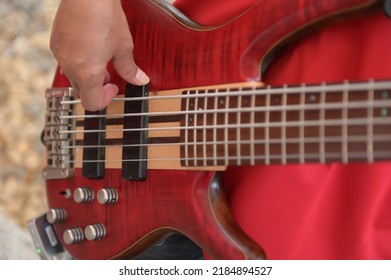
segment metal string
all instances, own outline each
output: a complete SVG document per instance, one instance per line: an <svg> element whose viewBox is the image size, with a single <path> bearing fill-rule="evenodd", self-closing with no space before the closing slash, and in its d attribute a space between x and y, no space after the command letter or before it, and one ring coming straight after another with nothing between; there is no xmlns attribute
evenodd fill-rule
<svg viewBox="0 0 391 280"><path fill-rule="evenodd" d="M215 141L184 142L168 143L157 143L135 144L116 144L108 145L110 144L102 145L67 145L61 146L65 149L92 148L111 148L134 147L149 147L172 146L184 146L186 145L191 146L195 145L195 146L222 145L233 145L237 144L246 145L259 145L268 143L269 144L280 144L284 143L291 144L298 144L302 142L300 138L288 138L283 141L279 139L268 139L268 141L262 139L252 140L243 140ZM367 139L367 135L356 135L354 136L349 136L348 141L350 143L366 143ZM373 136L373 142L380 142L391 141L391 134L382 134ZM336 143L340 143L344 140L342 136L323 137L325 144ZM307 137L303 140L305 144L310 144L319 143L320 137Z"/></svg>
<svg viewBox="0 0 391 280"><path fill-rule="evenodd" d="M257 128L284 127L294 127L317 126L336 126L344 124L349 125L355 125L355 126L368 124L368 118L355 118L350 120L342 119L316 120L294 121L259 123L253 124L249 123L239 124L224 124L208 125L186 126L159 127L147 128L114 129L100 130L99 129L95 130L60 130L59 133L62 134L95 133L112 132L147 132L156 131L175 130L202 129L216 129ZM390 124L391 120L391 117L378 117L372 119L373 125L383 125Z"/></svg>
<svg viewBox="0 0 391 280"><path fill-rule="evenodd" d="M119 160L72 160L64 161L65 164L72 163L72 164L83 163L93 163L104 162L108 163L131 162L158 161L178 161L187 160L188 162L201 161L236 161L240 156L218 156L216 157L212 157L201 157L187 158L183 157L163 158L146 158ZM240 157L241 161L248 161L252 160L259 161L263 161L267 158L270 160L282 160L283 155L279 154L271 154L269 155L254 155L256 156L241 155ZM386 159L391 157L391 151L374 151L373 154L375 158L380 159ZM367 152L350 152L349 155L349 160L359 159L366 159L367 155ZM317 153L308 153L304 155L307 162L312 162L312 160L320 160L320 155ZM342 160L342 156L340 152L336 152L332 153L326 153L325 155L326 159L338 159ZM301 154L288 154L284 156L288 160L294 160L298 161L302 156ZM194 167L196 166L188 165Z"/></svg>
<svg viewBox="0 0 391 280"><path fill-rule="evenodd" d="M368 82L356 83L330 84L323 83L319 85L311 86L313 85L307 86L303 84L299 87L279 87L273 88L269 86L260 89L256 88L244 90L240 89L236 91L227 88L228 91L218 92L219 89L207 89L208 93L198 93L198 97L204 95L208 97L221 97L223 93L226 96L240 96L257 94L255 95L268 94L272 95L276 94L279 95L285 93L311 93L324 91L325 89L329 92L341 92L344 90L352 91L373 90L383 90L391 87L391 81L377 81L369 80ZM117 97L113 99L114 102L135 101L149 101L158 100L181 99L193 98L193 95L168 95L166 96L156 96L134 97L123 98ZM78 104L82 102L79 100L70 100L68 101L61 101L61 105L72 104ZM185 92L190 90L182 90Z"/></svg>

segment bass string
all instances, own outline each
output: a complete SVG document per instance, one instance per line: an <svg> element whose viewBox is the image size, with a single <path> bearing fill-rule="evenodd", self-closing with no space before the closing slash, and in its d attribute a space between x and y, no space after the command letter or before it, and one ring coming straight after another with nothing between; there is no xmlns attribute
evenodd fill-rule
<svg viewBox="0 0 391 280"><path fill-rule="evenodd" d="M215 130L220 129L251 129L264 128L269 129L273 127L281 128L290 127L296 127L319 126L323 127L328 126L357 126L380 125L388 125L391 121L391 117L375 117L370 119L364 118L340 119L316 120L290 121L281 121L265 123L251 123L229 124L198 125L190 126L182 126L160 127L139 128L119 129L108 129L86 130L82 129L78 130L60 130L59 133L62 134L96 133L106 133L129 132L150 132L155 131L178 130L185 131L209 129Z"/></svg>
<svg viewBox="0 0 391 280"><path fill-rule="evenodd" d="M110 163L135 162L162 161L169 161L206 162L233 161L237 161L239 158L242 162L254 160L258 161L275 160L281 160L283 159L292 160L299 162L303 155L296 153L294 154L286 154L250 155L241 155L221 156L193 157L189 158L181 157L173 157L151 158L126 159L110 160L65 160L64 163L67 164L96 163L103 163L101 162ZM307 161L311 160L315 160L320 162L322 157L332 160L339 161L343 160L340 152L329 152L322 155L319 153L304 153L304 156ZM349 160L367 160L368 152L350 152L348 156ZM372 156L376 159L389 159L391 156L391 151L374 151ZM210 164L206 165L210 167ZM220 165L218 164L214 166Z"/></svg>
<svg viewBox="0 0 391 280"><path fill-rule="evenodd" d="M278 94L287 94L296 93L294 94L307 93L314 94L314 92L323 92L327 93L332 92L361 91L367 91L382 90L391 88L391 82L374 82L371 80L367 83L346 84L326 85L325 83L318 86L305 86L304 84L300 87L292 87L272 88L268 86L262 89L244 90L220 92L216 89L214 93L200 94L195 90L195 94L179 95L137 97L125 98L114 98L113 101L150 101L157 100L180 99L211 98L216 97L230 97L257 96L265 94L271 95ZM346 106L353 106L347 108L355 108L352 104L327 103L325 104L305 104L281 106L270 106L257 108L256 111L249 111L251 108L210 109L196 110L188 112L178 111L151 112L145 113L115 114L89 115L84 115L60 116L60 119L97 118L109 118L131 116L153 116L179 114L188 114L225 113L255 112L261 108L261 111L269 110L301 110L305 109L309 110L322 109L342 109ZM372 104L374 101L364 101L355 105L364 106L381 106L381 104ZM74 100L72 101L62 101L61 104L78 104L81 100ZM383 100L383 106L385 101Z"/></svg>
<svg viewBox="0 0 391 280"><path fill-rule="evenodd" d="M328 93L332 92L353 91L361 91L382 90L391 88L391 81L375 81L369 78L368 82L356 83L350 83L346 81L341 84L328 84L324 82L318 85L307 85L303 83L299 86L288 87L286 84L282 87L272 87L269 85L262 88L254 87L250 84L246 87L238 87L233 90L229 88L221 89L202 89L208 93L200 93L201 90L184 89L183 92L194 92L194 95L170 95L156 96L134 97L123 98L117 97L113 99L114 102L135 101L149 101L158 100L181 99L194 98L194 96L204 97L221 97L224 92L224 96L236 96L268 94L272 95L277 94L294 93L292 94L305 93L324 92ZM76 104L80 104L81 100L69 100L65 101L61 101L60 105Z"/></svg>
<svg viewBox="0 0 391 280"><path fill-rule="evenodd" d="M174 115L185 115L183 116L194 115L219 114L228 114L232 113L234 114L257 113L282 112L293 111L326 110L332 110L343 109L350 110L355 109L380 108L384 108L391 105L391 100L383 100L369 101L366 100L362 101L354 101L346 103L344 102L333 102L322 104L291 104L270 106L241 107L243 108L221 108L205 109L201 108L187 111L163 111L139 113L131 113L91 115L87 115L83 114L79 115L59 116L60 120L72 119L101 118L112 118L135 117L171 116Z"/></svg>
<svg viewBox="0 0 391 280"><path fill-rule="evenodd" d="M89 145L67 145L61 146L65 149L95 148L111 148L134 147L150 147L173 146L200 146L223 145L235 145L239 144L244 145L253 145L276 144L299 144L304 142L304 144L315 144L320 142L321 137L307 137L303 139L299 138L286 138L285 140L279 139L273 139L263 140L265 139L247 140L243 139L224 141L192 141L186 142L164 143L157 143L135 144L121 144ZM344 136L334 136L322 138L323 144L340 143L345 141ZM367 143L367 135L355 135L353 136L349 136L348 143ZM380 134L376 135L372 138L373 142L382 142L391 141L391 134Z"/></svg>

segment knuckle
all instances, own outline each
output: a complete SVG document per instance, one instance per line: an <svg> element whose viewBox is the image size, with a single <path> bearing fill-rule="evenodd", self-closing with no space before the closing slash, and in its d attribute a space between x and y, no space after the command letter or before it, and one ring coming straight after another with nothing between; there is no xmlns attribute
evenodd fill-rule
<svg viewBox="0 0 391 280"><path fill-rule="evenodd" d="M128 63L121 65L121 67L120 71L126 75L128 75L132 76L136 74L136 72L137 68L135 63L133 62L129 63Z"/></svg>
<svg viewBox="0 0 391 280"><path fill-rule="evenodd" d="M104 73L101 69L95 66L77 66L77 64L74 64L72 68L73 69L69 69L71 73L71 74L78 83L83 85L88 88L94 87L98 84L103 83Z"/></svg>

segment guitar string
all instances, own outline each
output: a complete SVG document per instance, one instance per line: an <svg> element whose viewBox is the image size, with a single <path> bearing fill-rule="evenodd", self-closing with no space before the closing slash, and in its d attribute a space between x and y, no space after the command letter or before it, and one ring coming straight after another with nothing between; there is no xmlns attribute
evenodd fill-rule
<svg viewBox="0 0 391 280"><path fill-rule="evenodd" d="M318 104L289 104L285 106L281 105L271 106L258 106L254 108L250 107L234 108L228 108L206 109L201 108L196 110L182 111L163 111L157 112L135 113L112 114L92 115L74 115L68 116L64 115L59 117L60 120L90 118L106 118L139 117L167 116L180 115L213 114L234 113L250 113L294 111L324 110L347 109L365 109L369 106L382 108L387 106L391 106L391 100L380 100L370 101L365 100L361 101L350 101L348 104L336 102L331 102L324 104L316 103Z"/></svg>
<svg viewBox="0 0 391 280"><path fill-rule="evenodd" d="M143 144L125 145L119 145L116 147L123 147L127 146L140 147L146 146L150 147L157 146L173 146L188 145L186 146L195 145L222 145L230 145L237 144L238 141L209 141L205 142L171 143ZM361 136L349 136L348 143L360 143L367 144L366 140L368 136L363 135ZM391 135L374 135L372 143L390 141L391 139ZM337 143L345 140L344 137L327 137L323 140L325 144L331 144L337 142ZM251 145L260 144L265 144L267 141L259 140L242 140L239 144L253 144ZM302 143L301 138L287 138L285 142L289 144L293 144ZM111 145L103 145L99 146L95 145L90 146L86 145L77 145L69 148L106 147L114 147ZM318 143L319 138L317 137L304 138L306 144ZM269 139L268 144L278 144L282 142L277 139ZM172 160L169 158L162 158L162 160ZM349 158L351 158L351 153L349 153ZM361 124L367 124L365 121ZM150 158L150 160L155 160L154 158ZM204 161L208 159L202 158ZM373 124L376 125L376 120ZM176 160L182 159L181 157ZM225 156L224 159L228 159ZM327 158L327 153L325 155ZM307 158L307 155L304 156ZM235 158L238 159L238 157Z"/></svg>
<svg viewBox="0 0 391 280"><path fill-rule="evenodd" d="M250 145L267 144L265 143L274 144L280 144L283 142L278 139L270 139L267 141L262 139L252 140L245 140L241 139L240 141L233 140L225 141L200 141L196 142L192 141L184 142L151 143L141 144L116 144L94 145L63 145L62 148L65 149L93 148L111 148L134 147L149 147L172 146L185 146L187 145L191 146L195 145L195 146L222 145L234 145L239 144L246 145ZM367 143L367 135L354 135L348 137L348 143ZM378 134L373 137L373 142L380 142L391 141L391 133L389 134ZM343 141L343 136L330 136L324 138L325 144L339 143ZM318 144L321 137L307 137L303 140L305 144ZM288 144L297 144L301 143L300 138L287 138L285 142Z"/></svg>
<svg viewBox="0 0 391 280"><path fill-rule="evenodd" d="M319 85L307 85L303 84L298 87L288 87L286 88L266 86L261 88L256 87L251 89L246 89L251 87L251 83L247 86L237 87L241 89L236 91L229 88L221 89L183 89L182 92L201 91L208 91L205 93L199 93L199 97L203 95L210 97L221 97L223 93L226 96L230 96L257 95L266 94L275 95L273 94L279 95L285 93L291 94L304 92L305 93L313 93L322 91L326 89L327 93L336 92L341 92L346 89L349 91L388 90L391 88L391 81L376 81L370 80L367 82L343 84L329 84L323 83ZM134 97L121 98L117 97L113 99L114 102L133 101L147 101L160 100L179 99L194 98L191 94L185 95L176 95L156 96ZM80 99L76 100L61 101L61 105L77 104L81 103Z"/></svg>
<svg viewBox="0 0 391 280"><path fill-rule="evenodd" d="M228 156L228 160L225 156L218 156L217 158L213 156L214 157L201 157L187 158L183 157L159 158L147 158L112 160L65 160L64 164L96 163L103 163L101 162L109 163L132 162L164 161L183 161L187 159L189 162L214 161L224 161L226 160L234 162L238 159L238 156ZM240 157L242 161L249 161L253 159L257 161L264 161L267 157L271 160L277 160L281 161L284 155L278 154L271 154L269 155L259 155L251 156L243 155ZM367 155L367 152L349 152L349 161L356 160L366 159ZM385 159L389 159L391 156L391 151L374 151L373 155L376 160ZM340 152L330 152L325 154L326 161L329 160L341 160L342 156ZM313 162L311 160L320 160L320 156L319 153L305 153L305 159L309 162ZM285 156L287 160L296 160L295 163L303 156L300 154L287 154ZM214 166L224 166L224 164L218 164ZM208 166L213 166L213 164L209 164ZM192 167L192 164L187 166Z"/></svg>
<svg viewBox="0 0 391 280"><path fill-rule="evenodd" d="M368 123L367 118L354 118L349 120L341 119L317 120L293 121L261 123L252 124L250 123L239 124L228 124L204 125L200 125L196 126L197 129L229 129L246 128L250 128L291 127L298 127L321 126L321 125L328 126L336 126L344 124L344 125L353 126L367 125ZM174 126L170 127L160 127L140 128L118 129L110 129L102 130L104 129L88 130L60 130L58 134L66 134L95 133L106 133L129 132L151 132L155 131L178 130L185 130L194 129L195 126ZM391 117L374 117L373 120L373 125L388 125L391 121Z"/></svg>

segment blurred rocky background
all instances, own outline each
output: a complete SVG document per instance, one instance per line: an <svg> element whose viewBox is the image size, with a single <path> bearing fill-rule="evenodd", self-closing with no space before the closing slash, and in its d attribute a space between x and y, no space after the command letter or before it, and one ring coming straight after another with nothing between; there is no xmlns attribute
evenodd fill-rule
<svg viewBox="0 0 391 280"><path fill-rule="evenodd" d="M47 210L44 182L41 175L43 159L43 147L40 141L40 134L43 128L45 103L44 94L46 88L50 87L56 65L55 61L49 49L49 40L51 24L58 5L59 0L0 0L0 148L0 259L25 259L36 258L34 250L30 245L30 237L27 233L26 221L42 213Z"/></svg>

